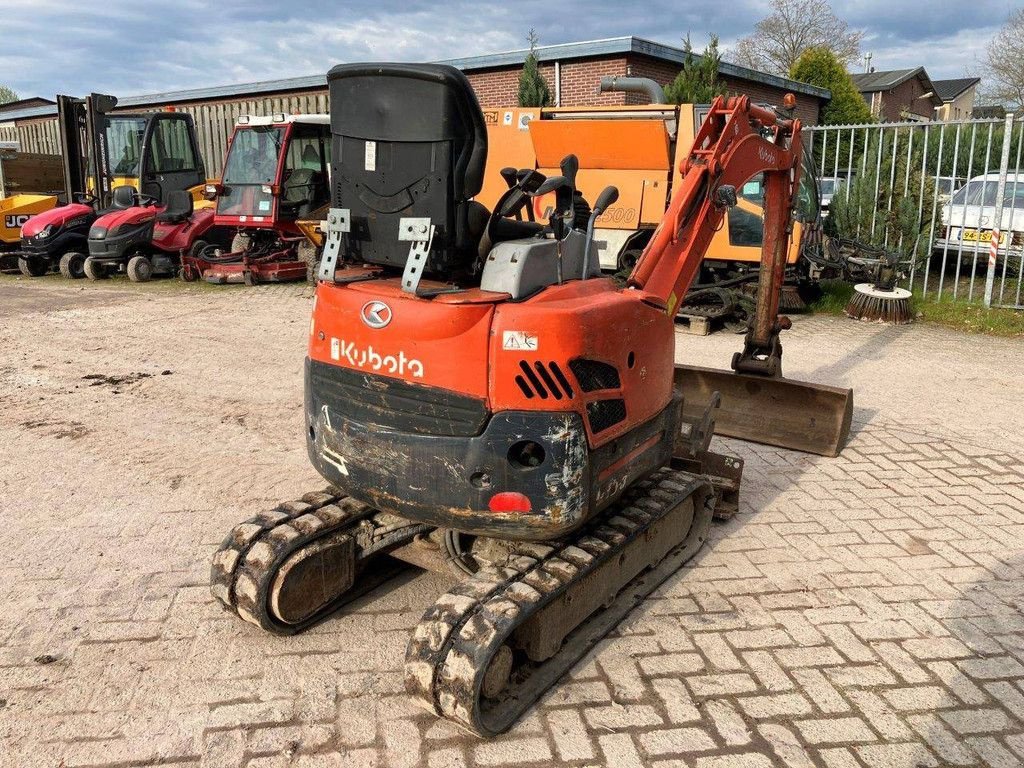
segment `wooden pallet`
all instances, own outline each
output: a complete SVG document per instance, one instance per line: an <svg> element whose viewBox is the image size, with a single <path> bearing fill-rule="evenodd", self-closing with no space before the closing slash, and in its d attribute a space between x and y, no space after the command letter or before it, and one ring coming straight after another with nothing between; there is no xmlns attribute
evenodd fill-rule
<svg viewBox="0 0 1024 768"><path fill-rule="evenodd" d="M692 315L681 312L675 318L675 323L687 333L693 335L705 336L711 334L711 319L702 315Z"/></svg>
<svg viewBox="0 0 1024 768"><path fill-rule="evenodd" d="M678 312L675 318L676 324L685 332L692 335L705 336L722 329L729 316L728 313L714 314L700 314L690 313L683 309Z"/></svg>

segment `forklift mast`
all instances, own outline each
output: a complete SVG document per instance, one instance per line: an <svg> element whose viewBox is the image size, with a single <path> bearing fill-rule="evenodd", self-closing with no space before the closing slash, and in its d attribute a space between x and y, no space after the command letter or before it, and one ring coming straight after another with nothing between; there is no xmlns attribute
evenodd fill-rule
<svg viewBox="0 0 1024 768"><path fill-rule="evenodd" d="M111 181L108 170L104 115L110 112L118 103L115 96L94 93L84 99L62 95L57 95L58 119L64 169L65 193L68 202L73 202L75 194L91 189L95 190L98 198L102 200L111 192Z"/></svg>

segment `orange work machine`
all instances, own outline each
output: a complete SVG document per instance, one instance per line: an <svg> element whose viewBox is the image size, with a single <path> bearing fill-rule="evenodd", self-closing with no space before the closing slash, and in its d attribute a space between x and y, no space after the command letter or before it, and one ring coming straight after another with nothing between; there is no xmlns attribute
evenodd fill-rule
<svg viewBox="0 0 1024 768"><path fill-rule="evenodd" d="M593 242L593 224L616 198L615 188L604 189L589 208L575 191L576 158L567 155L556 174L523 173L490 211L473 198L481 189L487 152L485 120L466 76L448 65L344 64L330 71L333 189L313 311L305 373L306 442L309 458L331 487L255 516L233 529L213 558L211 591L225 607L266 630L286 635L307 628L386 578L400 561L455 575L454 585L427 610L407 646L407 691L430 710L483 737L504 731L638 603L703 545L713 516L736 509L740 462L708 451L718 401L743 398L754 439L835 455L850 428L851 391L781 379L779 333L788 323L776 313L800 158L799 122L750 105L746 97L717 100L685 159L671 204L624 287L602 276ZM674 366L674 314L739 186L756 173L764 173L766 212L760 310L730 371L704 371ZM515 220L525 205L550 192L557 200L546 223ZM702 404L695 393L710 383L714 388Z"/></svg>

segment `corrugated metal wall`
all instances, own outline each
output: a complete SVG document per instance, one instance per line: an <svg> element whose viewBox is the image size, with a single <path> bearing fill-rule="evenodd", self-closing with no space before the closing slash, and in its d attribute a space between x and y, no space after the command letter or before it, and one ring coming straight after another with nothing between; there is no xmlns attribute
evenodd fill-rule
<svg viewBox="0 0 1024 768"><path fill-rule="evenodd" d="M208 176L217 178L220 174L232 128L241 114L268 115L279 113L327 114L328 110L328 94L325 90L222 102L173 105L176 111L191 114L196 123L198 141ZM10 123L0 124L0 141L19 141L22 151L49 154L60 154L60 144L56 118L20 122L16 127ZM133 108L127 111L143 111L147 108ZM147 109L158 109L159 104Z"/></svg>

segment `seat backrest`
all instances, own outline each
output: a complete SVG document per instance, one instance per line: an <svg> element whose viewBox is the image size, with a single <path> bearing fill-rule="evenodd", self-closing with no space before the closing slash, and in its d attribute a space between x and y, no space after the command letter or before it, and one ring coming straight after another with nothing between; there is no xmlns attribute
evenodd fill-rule
<svg viewBox="0 0 1024 768"><path fill-rule="evenodd" d="M185 190L176 190L169 193L165 208L157 215L157 219L164 222L169 222L173 223L183 221L189 217L193 212L194 205L192 196L190 192Z"/></svg>
<svg viewBox="0 0 1024 768"><path fill-rule="evenodd" d="M303 149L301 162L303 167L314 170L321 170L321 165L320 156L313 144L309 143Z"/></svg>
<svg viewBox="0 0 1024 768"><path fill-rule="evenodd" d="M115 188L112 193L112 208L124 209L133 207L136 203L138 193L136 187L129 185L123 185Z"/></svg>
<svg viewBox="0 0 1024 768"><path fill-rule="evenodd" d="M298 203L310 199L313 192L312 188L317 171L307 168L300 168L291 172L283 185L283 200L288 203Z"/></svg>
<svg viewBox="0 0 1024 768"><path fill-rule="evenodd" d="M448 65L375 63L339 65L329 72L332 142L332 207L349 209L351 230L347 237L347 255L374 264L403 267L409 255L410 241L398 239L402 218L427 218L437 228L424 272L444 277L468 267L474 261L479 233L469 226L469 201L481 190L487 149L487 137L483 114L469 81L462 72Z"/></svg>

